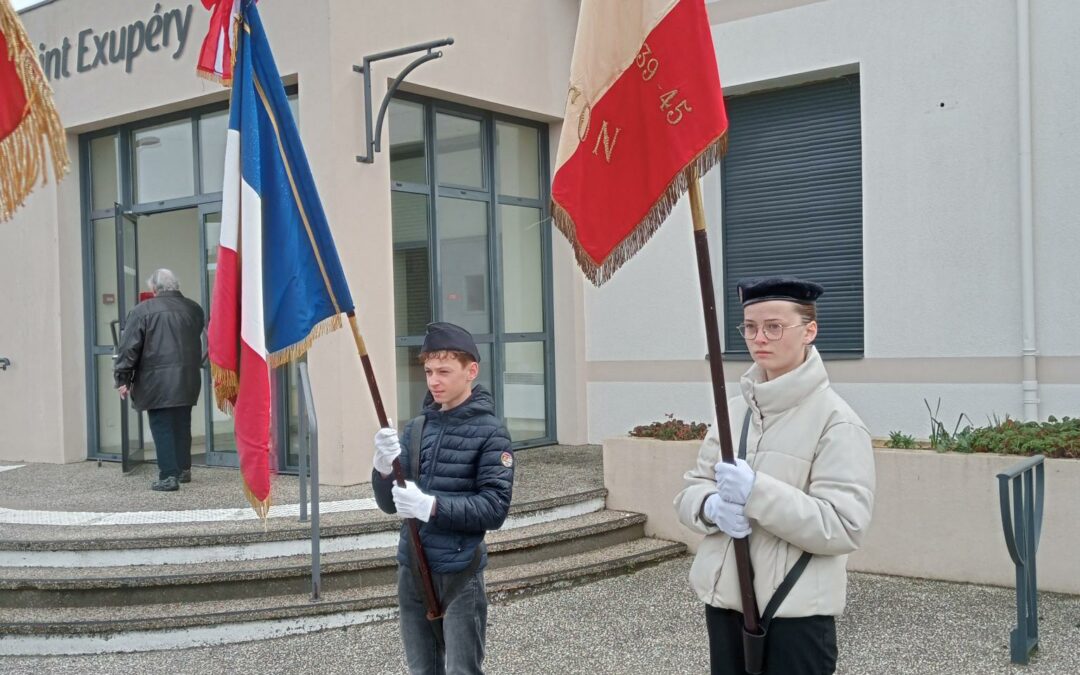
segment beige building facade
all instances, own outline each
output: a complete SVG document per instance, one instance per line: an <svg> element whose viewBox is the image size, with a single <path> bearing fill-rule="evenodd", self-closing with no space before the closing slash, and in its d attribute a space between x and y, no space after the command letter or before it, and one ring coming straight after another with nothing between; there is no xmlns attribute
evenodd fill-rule
<svg viewBox="0 0 1080 675"><path fill-rule="evenodd" d="M1080 132L1069 98L1080 54L1069 30L1080 22L1080 5L1064 0L982 0L960 3L847 0L716 0L706 2L732 123L730 155L704 182L730 392L747 362L732 337L733 277L742 271L794 271L824 282L822 347L834 384L879 437L893 430L927 436L926 399L949 426L963 412L978 424L991 415L1044 419L1080 410L1080 306L1074 298L1079 168L1071 153ZM643 252L600 290L586 285L567 244L547 223L546 196L559 135L579 4L576 0L262 1L259 6L341 257L384 400L396 421L411 415L424 389L411 358L427 320L456 320L481 336L484 371L519 446L596 442L671 414L710 421L713 407L687 207L681 203ZM227 90L193 75L209 15L198 2L51 0L20 14L52 82L74 163L70 176L37 189L11 222L0 225L0 354L13 364L0 374L0 461L62 462L118 458L123 415L110 383L112 332L123 304L157 265L176 269L186 294L209 304ZM309 355L324 481L346 485L366 480L376 419L351 336L341 331L318 341ZM448 37L455 43L409 74L389 109L374 163L357 162L365 149L364 79L354 68L364 56ZM231 465L228 419L211 410L205 393L195 414L207 464ZM289 422L296 377L280 374L282 469L296 463ZM371 102L376 112L391 81L413 55L375 63ZM812 215L793 224L813 234L779 240L764 237L789 213ZM791 170L797 175L762 191L738 179ZM147 447L149 436L129 413L127 443ZM808 244L768 258L754 252L793 242ZM768 127L794 130L783 142L768 145ZM143 34L137 52L127 37Z"/></svg>
<svg viewBox="0 0 1080 675"><path fill-rule="evenodd" d="M145 290L143 281L157 266L174 269L187 296L208 303L220 206L220 155L227 118L227 89L196 77L194 69L210 15L199 3L58 0L30 7L20 14L49 74L75 168L62 182L39 187L5 230L6 245L0 253L4 356L12 360L0 386L0 460L66 462L118 456L121 408L111 384L111 349L120 303L119 278L129 298ZM500 179L509 183L520 163L546 158L558 131L578 5L571 1L517 3L359 2L260 2L260 12L291 103L355 301L359 321L389 413L398 420L398 376L405 396L417 394L415 368L403 361L410 351L397 340L395 302L394 202L408 232L411 192L392 192L390 146L396 149L395 173L415 174L416 153L408 148L414 112L429 116L440 135L439 164L447 186L470 172L471 155L495 154L487 138L496 136L506 162ZM322 475L330 483L349 484L367 480L376 416L352 338L346 329L319 340L308 358L319 420ZM558 275L540 303L541 284L552 284L551 266L570 269L567 250L551 247L550 229L540 222L523 223L544 233L523 258L508 250L505 275L542 315L526 332L544 334L539 364L556 363L555 378L573 382L573 351L555 358L555 346L576 344L581 326L552 316L580 316L580 282L570 274ZM382 150L371 164L356 161L365 151L364 80L353 68L365 55L448 37L455 39L441 57L410 74L384 125ZM557 398L544 390L553 378L534 376L515 394L515 382L502 382L508 414L523 407L539 427L520 429L524 445L553 437L557 415L560 439L584 441L583 420L572 395L558 398L559 412L544 407ZM498 222L522 223L524 205L450 199L436 194L445 222L442 288L451 282L451 261L485 255L491 245L476 246L469 231L457 238L474 244L455 253L453 228L478 229L467 217L492 210ZM208 406L206 390L193 414L194 451L211 463L229 464L229 421ZM376 112L391 81L413 56L377 62L373 69L372 102ZM503 345L503 332L487 339L488 370L515 354L515 344ZM540 181L549 168L536 166L521 202L535 206L547 189ZM497 298L481 269L479 299L465 298L474 315ZM156 21L155 40L131 56L124 40L147 29ZM129 412L129 443L148 447L152 442L133 412ZM448 305L445 313L420 312L419 321L454 317ZM509 226L499 243L525 247ZM283 400L295 397L295 378L278 389ZM292 447L278 459L282 469L296 461ZM506 299L508 327L521 305ZM522 348L525 361L536 362L536 349ZM515 268L523 260L531 266L531 277ZM482 167L482 184L494 180ZM525 161L511 155L519 145ZM455 208L465 214L452 222Z"/></svg>

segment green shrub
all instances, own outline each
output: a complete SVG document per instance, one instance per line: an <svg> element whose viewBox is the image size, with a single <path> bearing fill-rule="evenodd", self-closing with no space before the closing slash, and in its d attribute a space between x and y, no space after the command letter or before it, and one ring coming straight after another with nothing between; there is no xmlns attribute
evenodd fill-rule
<svg viewBox="0 0 1080 675"><path fill-rule="evenodd" d="M662 440L704 440L709 424L694 422L685 422L680 419L676 419L672 413L667 413L665 421L652 423L648 425L640 425L633 428L629 433L632 437L654 438Z"/></svg>
<svg viewBox="0 0 1080 675"><path fill-rule="evenodd" d="M917 448L918 445L915 439L911 436L898 431L891 431L889 434L889 439L886 443L886 447L893 448Z"/></svg>
<svg viewBox="0 0 1080 675"><path fill-rule="evenodd" d="M1080 419L1065 417L1060 421L1051 415L1046 422L1019 422L1006 415L1003 421L995 415L988 419L989 424L985 427L975 427L965 414L961 414L951 433L937 418L937 413L940 409L940 398L936 410L930 411L931 429L930 441L931 447L940 451L989 453L1028 456L1041 454L1049 458L1080 458ZM966 419L970 423L961 429L959 424ZM929 411L931 406L924 400Z"/></svg>
<svg viewBox="0 0 1080 675"><path fill-rule="evenodd" d="M1066 417L1059 421L1052 417L1046 422L1021 422L1007 418L997 425L972 430L969 441L970 451L1015 455L1032 455L1039 454L1053 458L1080 458L1080 419L1072 419Z"/></svg>

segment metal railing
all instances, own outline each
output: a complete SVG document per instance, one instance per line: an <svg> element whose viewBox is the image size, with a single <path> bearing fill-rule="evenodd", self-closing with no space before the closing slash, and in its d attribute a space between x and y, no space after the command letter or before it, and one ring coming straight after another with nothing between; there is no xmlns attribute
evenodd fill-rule
<svg viewBox="0 0 1080 675"><path fill-rule="evenodd" d="M998 475L1001 515L1006 545L1016 568L1017 624L1010 634L1010 650L1012 663L1027 664L1031 653L1038 645L1038 612L1036 556L1040 539L1044 500L1044 456L1037 455L1016 464Z"/></svg>
<svg viewBox="0 0 1080 675"><path fill-rule="evenodd" d="M319 501L318 440L318 429L307 364L301 361L298 365L300 384L299 409L299 436L300 522L308 521L308 486L310 480L311 523L312 591L311 595L312 601L319 601L321 591Z"/></svg>

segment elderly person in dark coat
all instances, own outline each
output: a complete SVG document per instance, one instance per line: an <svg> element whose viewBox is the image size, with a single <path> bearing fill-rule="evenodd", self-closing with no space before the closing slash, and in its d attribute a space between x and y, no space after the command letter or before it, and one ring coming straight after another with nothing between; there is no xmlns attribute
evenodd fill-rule
<svg viewBox="0 0 1080 675"><path fill-rule="evenodd" d="M413 569L413 552L404 524L402 528L397 557L399 563L398 584L401 634L411 674L461 673L482 674L487 616L487 602L483 571L488 560L484 540L486 531L502 527L511 502L514 460L509 433L495 413L494 399L484 387L474 383L479 371L479 353L471 335L464 328L448 323L430 323L419 357L425 368L428 390L421 415L406 426L400 445L394 428L381 429L376 435L372 486L381 510L421 521L420 536L443 612L441 641L426 617L423 589ZM404 488L395 485L391 474L393 461L398 456L408 479Z"/></svg>
<svg viewBox="0 0 1080 675"><path fill-rule="evenodd" d="M157 269L146 282L154 296L136 305L128 314L114 365L115 385L122 399L129 396L136 410L146 411L155 446L160 478L150 486L156 491L177 491L180 483L191 481L191 411L198 399L201 386L201 335L204 328L204 313L200 305L181 294L178 280L169 269Z"/></svg>

